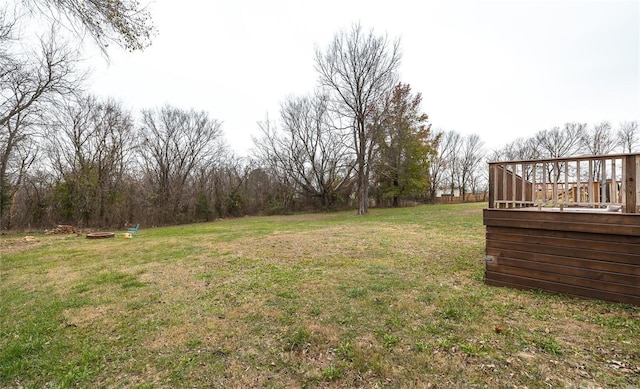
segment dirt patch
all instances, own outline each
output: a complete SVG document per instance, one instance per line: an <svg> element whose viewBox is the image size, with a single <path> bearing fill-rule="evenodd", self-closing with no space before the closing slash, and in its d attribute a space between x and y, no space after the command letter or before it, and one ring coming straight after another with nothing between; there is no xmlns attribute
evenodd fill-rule
<svg viewBox="0 0 640 389"><path fill-rule="evenodd" d="M230 242L216 243L207 243L206 246L219 252L229 252L243 257L256 258L269 261L289 263L307 260L316 260L338 258L351 258L355 259L379 255L416 256L431 254L435 253L439 245L436 239L429 240L429 234L422 231L416 231L411 227L401 230L393 226L377 226L375 235L371 235L371 227L364 225L342 226L302 232L295 231L289 232L280 232L266 236L241 239ZM426 241L424 245L416 243Z"/></svg>
<svg viewBox="0 0 640 389"><path fill-rule="evenodd" d="M96 307L93 306L89 307L84 307L69 309L65 310L63 314L66 319L65 326L84 328L88 327L99 322L101 326L106 324L105 321L110 316L104 306Z"/></svg>
<svg viewBox="0 0 640 389"><path fill-rule="evenodd" d="M197 267L189 267L185 265L175 264L169 267L155 264L153 266L145 265L131 269L144 269L144 273L139 275L140 281L155 285L158 289L163 291L163 300L170 303L177 301L187 301L193 298L194 296L207 291L208 287L206 280L200 279L196 276L203 270Z"/></svg>
<svg viewBox="0 0 640 389"><path fill-rule="evenodd" d="M29 237L13 238L0 238L0 258L4 255L15 254L23 251L30 250L40 247L43 243L42 239L38 238L34 236L27 236Z"/></svg>

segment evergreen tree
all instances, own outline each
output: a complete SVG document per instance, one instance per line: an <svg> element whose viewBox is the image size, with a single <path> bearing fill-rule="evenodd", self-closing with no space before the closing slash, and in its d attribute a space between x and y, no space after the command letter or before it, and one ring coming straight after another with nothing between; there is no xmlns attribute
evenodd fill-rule
<svg viewBox="0 0 640 389"><path fill-rule="evenodd" d="M429 165L435 154L435 147L438 139L431 136L431 130L427 114L421 112L421 106L422 97L420 93L412 94L410 85L399 83L393 90L385 105L386 107L380 121L376 125L380 126L380 137L378 141L378 156L376 166L376 177L378 186L383 198L390 198L394 207L398 207L398 200L402 197L424 197L428 188L428 173Z"/></svg>

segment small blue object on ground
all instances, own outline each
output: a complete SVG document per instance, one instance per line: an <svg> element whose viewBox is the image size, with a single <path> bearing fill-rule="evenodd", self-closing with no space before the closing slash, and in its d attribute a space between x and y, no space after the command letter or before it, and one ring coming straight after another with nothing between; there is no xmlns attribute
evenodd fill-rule
<svg viewBox="0 0 640 389"><path fill-rule="evenodd" d="M136 235L137 235L139 227L139 223L133 228L128 228L127 233L128 234L132 237Z"/></svg>

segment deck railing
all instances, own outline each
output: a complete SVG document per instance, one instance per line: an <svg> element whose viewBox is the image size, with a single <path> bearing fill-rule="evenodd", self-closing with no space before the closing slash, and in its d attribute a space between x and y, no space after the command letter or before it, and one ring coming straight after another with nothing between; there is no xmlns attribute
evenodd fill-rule
<svg viewBox="0 0 640 389"><path fill-rule="evenodd" d="M494 162L489 162L489 208L515 208L536 207L540 209L579 210L587 210L604 209L626 213L640 213L640 154L619 154L615 155L589 156L549 159Z"/></svg>

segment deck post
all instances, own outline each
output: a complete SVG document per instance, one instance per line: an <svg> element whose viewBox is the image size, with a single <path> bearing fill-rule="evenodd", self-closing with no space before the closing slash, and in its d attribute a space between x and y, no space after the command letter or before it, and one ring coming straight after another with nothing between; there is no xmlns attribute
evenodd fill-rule
<svg viewBox="0 0 640 389"><path fill-rule="evenodd" d="M630 155L625 158L625 167L626 177L624 177L626 190L626 199L624 212L629 213L637 213L638 197L638 184L637 180L639 169L638 165L640 165L640 156L634 156Z"/></svg>
<svg viewBox="0 0 640 389"><path fill-rule="evenodd" d="M488 178L489 186L489 196L488 203L489 203L488 207L490 208L494 208L495 195L494 193L496 189L495 181L495 177L496 175L495 170L496 164L491 164L490 162L489 167L489 180Z"/></svg>

